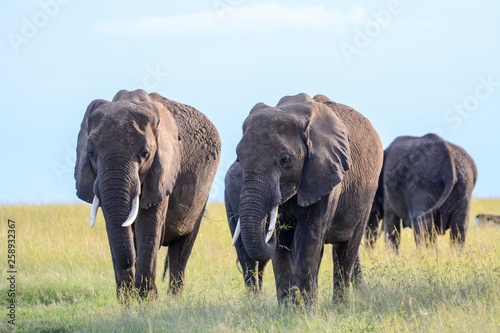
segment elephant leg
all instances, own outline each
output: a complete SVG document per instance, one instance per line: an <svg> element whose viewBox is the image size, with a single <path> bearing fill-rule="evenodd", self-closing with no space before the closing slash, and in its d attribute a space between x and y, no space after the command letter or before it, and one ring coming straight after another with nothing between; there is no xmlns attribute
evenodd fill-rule
<svg viewBox="0 0 500 333"><path fill-rule="evenodd" d="M426 247L429 248L435 248L437 239L438 231L436 224L433 224L430 228L428 235L428 238L426 238Z"/></svg>
<svg viewBox="0 0 500 333"><path fill-rule="evenodd" d="M292 286L295 269L294 236L294 230L291 228L282 228L277 230L277 239L278 237L276 248L272 258L272 263L275 279L276 290L278 302L282 303L289 297L290 289ZM280 225L284 225L282 217L280 219Z"/></svg>
<svg viewBox="0 0 500 333"><path fill-rule="evenodd" d="M346 243L337 243L333 245L332 251L333 261L333 280L334 286L333 303L335 303L343 298L346 285L344 268L345 264L343 260L342 260L345 256L346 249L347 247Z"/></svg>
<svg viewBox="0 0 500 333"><path fill-rule="evenodd" d="M377 240L379 231L379 220L377 214L373 213L371 213L369 218L366 229L365 234L365 243L366 241L365 247L369 249L373 249Z"/></svg>
<svg viewBox="0 0 500 333"><path fill-rule="evenodd" d="M433 243L433 238L435 238L435 235L433 235L436 231L433 226L434 224L434 216L432 215L430 216L431 222L424 219L417 219L411 223L414 235L414 237L417 249L421 248L424 243L427 249Z"/></svg>
<svg viewBox="0 0 500 333"><path fill-rule="evenodd" d="M451 225L450 238L451 245L459 249L462 247L465 242L466 236L466 228L463 223L452 223Z"/></svg>
<svg viewBox="0 0 500 333"><path fill-rule="evenodd" d="M246 252L243 254L238 253L238 259L242 268L243 272L244 282L249 291L255 292L259 292L258 269L259 263L251 258L249 256Z"/></svg>
<svg viewBox="0 0 500 333"><path fill-rule="evenodd" d="M367 218L359 222L350 240L346 242L333 244L333 262L334 266L333 277L333 303L336 303L344 298L347 291L350 288L352 277L354 280L362 278L361 266L359 256L359 248L366 226L366 222ZM353 277L353 271L356 265L356 271Z"/></svg>
<svg viewBox="0 0 500 333"><path fill-rule="evenodd" d="M142 210L140 215L135 224L136 245L137 251L135 282L134 286L138 291L141 297L151 296L156 297L156 279L157 257L162 240L162 235L165 218L168 205L168 198L159 204L146 210Z"/></svg>
<svg viewBox="0 0 500 333"><path fill-rule="evenodd" d="M392 209L386 209L384 217L384 229L386 237L386 244L389 249L394 250L397 254L399 251L400 240L401 230L400 217L396 215Z"/></svg>
<svg viewBox="0 0 500 333"><path fill-rule="evenodd" d="M363 284L364 279L362 271L360 259L359 252L358 252L354 266L353 271L351 278L351 282L357 286L359 286Z"/></svg>
<svg viewBox="0 0 500 333"><path fill-rule="evenodd" d="M184 274L187 263L196 239L205 209L206 203L197 219L194 228L191 232L172 241L170 243L168 247L167 258L169 269L169 293L176 294L183 290L185 276Z"/></svg>
<svg viewBox="0 0 500 333"><path fill-rule="evenodd" d="M263 286L263 280L265 269L266 264L267 266L268 261L259 261L257 264L258 269L257 270L257 290L258 292L262 292Z"/></svg>
<svg viewBox="0 0 500 333"><path fill-rule="evenodd" d="M292 297L295 302L301 302L302 300L307 304L313 303L317 300L318 278L318 274L323 252L326 235L322 235L321 225L318 223L301 223L299 222L294 236L295 250L295 272L293 282L293 290Z"/></svg>
<svg viewBox="0 0 500 333"><path fill-rule="evenodd" d="M130 289L133 287L135 278L135 268L133 265L130 269L124 270L120 268L114 257L112 259L117 287L117 298L122 302L124 302L129 294Z"/></svg>
<svg viewBox="0 0 500 333"><path fill-rule="evenodd" d="M465 243L470 213L470 202L465 202L461 207L453 212L450 217L450 239L451 245L458 249L462 248L463 244Z"/></svg>

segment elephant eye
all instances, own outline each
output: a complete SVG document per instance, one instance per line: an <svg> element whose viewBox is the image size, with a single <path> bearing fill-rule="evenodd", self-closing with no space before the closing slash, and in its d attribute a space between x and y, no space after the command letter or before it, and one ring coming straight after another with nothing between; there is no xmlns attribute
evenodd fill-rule
<svg viewBox="0 0 500 333"><path fill-rule="evenodd" d="M93 158L94 156L95 158L95 153L94 149L90 148L89 148L87 152L88 156Z"/></svg>
<svg viewBox="0 0 500 333"><path fill-rule="evenodd" d="M141 153L141 157L144 159L147 159L148 158L150 154L148 149L146 148L144 148Z"/></svg>
<svg viewBox="0 0 500 333"><path fill-rule="evenodd" d="M284 154L281 156L280 163L283 167L287 162L289 162L290 158L291 157L287 154Z"/></svg>

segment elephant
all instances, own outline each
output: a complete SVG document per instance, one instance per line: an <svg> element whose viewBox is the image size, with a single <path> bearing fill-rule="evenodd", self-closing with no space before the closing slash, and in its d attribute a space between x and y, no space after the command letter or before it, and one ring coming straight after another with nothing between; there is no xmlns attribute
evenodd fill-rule
<svg viewBox="0 0 500 333"><path fill-rule="evenodd" d="M217 130L207 117L193 107L172 101L156 93L149 94L141 89L133 91L120 90L111 102L101 99L91 102L85 113L78 136L75 175L77 196L82 200L92 204L90 224L94 225L95 218L99 205L104 215L115 275L118 299L122 299L125 290L137 292L141 298L156 297L156 267L159 248L163 245L169 247L165 262L164 278L169 268L169 292L174 294L182 290L184 283L184 271L200 226L210 190L220 158L221 143Z"/></svg>
<svg viewBox="0 0 500 333"><path fill-rule="evenodd" d="M228 169L225 179L225 206L231 234L233 238L235 233L240 233L237 229L237 222L239 219L239 210L240 196L243 179L243 172L241 166L237 160ZM249 291L258 294L262 292L265 267L270 260L261 261L257 261L251 258L244 248L241 238L237 237L233 243L237 253L237 257L241 267L245 285ZM361 271L359 260L355 262L354 272L351 278L352 282L360 283Z"/></svg>
<svg viewBox="0 0 500 333"><path fill-rule="evenodd" d="M491 226L500 225L500 215L484 214L478 214L475 219L476 225L482 227L487 225Z"/></svg>
<svg viewBox="0 0 500 333"><path fill-rule="evenodd" d="M451 244L460 248L465 242L471 204L472 192L477 179L477 168L472 158L464 149L443 139L437 135L431 133L421 137L405 136L398 137L384 150L384 162L375 201L382 210L377 216L370 216L372 232L378 227L378 218L382 219L385 238L389 248L399 252L401 228L401 219L403 227L409 227L413 229L415 241L418 249L424 243L428 246L434 243L436 239L436 234L444 234L447 229L451 229L450 234Z"/></svg>
<svg viewBox="0 0 500 333"><path fill-rule="evenodd" d="M382 177L380 175L378 186L372 206L370 215L368 220L367 225L365 232L365 247L370 250L373 249L381 231L379 225L380 220L383 219L383 211L384 213L383 204L383 198L382 196L383 184L381 184Z"/></svg>
<svg viewBox="0 0 500 333"><path fill-rule="evenodd" d="M243 172L239 162L235 161L227 171L225 179L225 202L226 212L232 237L233 237L236 231L237 222L239 219L239 214L240 196L243 180ZM233 245L236 249L238 260L242 269L243 276L245 285L250 292L258 293L262 292L263 274L264 276L265 267L270 260L257 261L250 257L243 245L241 238L237 238L236 242Z"/></svg>
<svg viewBox="0 0 500 333"><path fill-rule="evenodd" d="M242 244L249 257L260 263L272 259L278 303L311 304L317 303L318 273L325 244L333 244L334 279L334 302L341 301L350 286L354 266L359 282L362 278L358 250L371 209L383 160L383 148L377 133L367 118L350 107L333 102L323 95L317 95L313 98L304 93L283 97L274 108L260 102L254 106L243 124L243 135L236 148L237 159L243 173L242 178L239 205L239 221L233 239L235 244L240 236Z"/></svg>

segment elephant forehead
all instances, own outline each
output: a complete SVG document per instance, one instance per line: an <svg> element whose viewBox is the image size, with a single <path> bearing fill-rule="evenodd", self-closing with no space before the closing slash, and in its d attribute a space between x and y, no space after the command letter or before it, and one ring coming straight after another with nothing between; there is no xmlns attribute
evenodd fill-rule
<svg viewBox="0 0 500 333"><path fill-rule="evenodd" d="M245 121L243 127L244 136L247 135L255 136L259 138L263 138L267 140L273 138L291 136L297 135L298 131L298 124L292 116L281 110L277 109L273 109L271 110L266 110L262 112L256 112L248 117Z"/></svg>
<svg viewBox="0 0 500 333"><path fill-rule="evenodd" d="M104 144L107 145L111 142L111 146L116 147L113 149L129 149L136 146L138 144L143 145L150 141L149 137L153 138L154 134L151 128L139 126L139 124L130 118L119 117L119 118L108 115L101 118L100 122L89 128L89 141L90 141L99 146Z"/></svg>
<svg viewBox="0 0 500 333"><path fill-rule="evenodd" d="M92 113L89 120L90 127L93 128L97 132L104 130L118 130L132 134L133 132L137 132L143 135L147 127L155 121L154 116L147 111L129 102L114 102L108 107L99 109Z"/></svg>
<svg viewBox="0 0 500 333"><path fill-rule="evenodd" d="M260 114L255 114L248 118L244 125L244 134L237 148L238 155L241 157L246 155L255 153L268 155L284 149L289 149L294 150L300 148L302 139L298 125L292 118L281 110L277 115L269 115L264 113Z"/></svg>

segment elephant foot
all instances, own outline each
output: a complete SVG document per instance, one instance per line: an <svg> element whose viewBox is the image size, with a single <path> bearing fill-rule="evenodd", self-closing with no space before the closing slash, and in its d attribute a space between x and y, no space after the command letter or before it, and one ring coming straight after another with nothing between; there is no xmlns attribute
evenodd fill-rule
<svg viewBox="0 0 500 333"><path fill-rule="evenodd" d="M175 283L170 284L169 293L173 295L177 295L182 294L183 289L184 285L183 284Z"/></svg>
<svg viewBox="0 0 500 333"><path fill-rule="evenodd" d="M135 289L133 286L133 282L128 281L130 282L122 282L118 284L117 285L116 293L117 295L118 302L122 304L123 305L128 305L131 299L134 298L136 294Z"/></svg>
<svg viewBox="0 0 500 333"><path fill-rule="evenodd" d="M257 296L262 295L262 290L257 286L253 284L248 284L250 285L245 285L245 289L246 289L248 295L251 296Z"/></svg>
<svg viewBox="0 0 500 333"><path fill-rule="evenodd" d="M450 243L450 247L458 252L461 252L464 247L464 242L456 239L452 239Z"/></svg>
<svg viewBox="0 0 500 333"><path fill-rule="evenodd" d="M295 287L290 288L287 293L284 293L284 296L278 299L279 304L288 307L298 309L302 309L309 308L317 306L317 296L312 292L307 292L298 288L299 287L293 286Z"/></svg>
<svg viewBox="0 0 500 333"><path fill-rule="evenodd" d="M137 292L140 300L153 300L157 298L157 293L156 288L148 290L142 289L137 289Z"/></svg>
<svg viewBox="0 0 500 333"><path fill-rule="evenodd" d="M393 253L397 255L399 255L399 243L386 242L386 250L391 253Z"/></svg>
<svg viewBox="0 0 500 333"><path fill-rule="evenodd" d="M348 300L351 290L351 285L353 284L348 282L351 281L346 278L346 283L338 282L339 283L334 283L334 287L333 291L332 302L333 305L338 305L344 303ZM352 277L354 278L354 274Z"/></svg>
<svg viewBox="0 0 500 333"><path fill-rule="evenodd" d="M121 283L117 285L117 298L119 302L124 305L128 305L130 302L139 301L143 301L155 299L157 298L157 293L156 286L140 286L131 282Z"/></svg>
<svg viewBox="0 0 500 333"><path fill-rule="evenodd" d="M140 281L136 280L135 285L135 290L140 300L156 299L157 295L157 292L156 285L153 278L147 279L148 278L144 278Z"/></svg>
<svg viewBox="0 0 500 333"><path fill-rule="evenodd" d="M347 290L334 290L333 296L332 299L332 304L333 306L337 306L346 302L347 298Z"/></svg>

